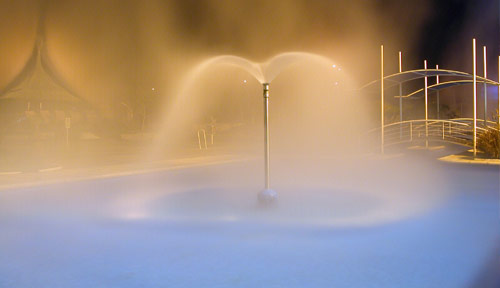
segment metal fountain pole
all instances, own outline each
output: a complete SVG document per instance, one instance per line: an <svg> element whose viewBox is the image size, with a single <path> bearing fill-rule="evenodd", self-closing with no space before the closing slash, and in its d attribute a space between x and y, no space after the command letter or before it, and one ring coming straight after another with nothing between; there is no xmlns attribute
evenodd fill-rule
<svg viewBox="0 0 500 288"><path fill-rule="evenodd" d="M264 138L265 142L264 149L264 156L265 184L265 188L258 195L258 199L261 204L265 205L269 205L276 201L278 196L276 192L270 188L270 140L269 117L269 83L263 83L264 110Z"/></svg>
<svg viewBox="0 0 500 288"><path fill-rule="evenodd" d="M265 142L265 188L266 190L270 189L270 154L269 152L270 148L269 139L270 135L269 126L269 114L268 116L269 111L268 107L269 103L269 83L264 83L263 86L264 108L264 126L265 134L264 132Z"/></svg>

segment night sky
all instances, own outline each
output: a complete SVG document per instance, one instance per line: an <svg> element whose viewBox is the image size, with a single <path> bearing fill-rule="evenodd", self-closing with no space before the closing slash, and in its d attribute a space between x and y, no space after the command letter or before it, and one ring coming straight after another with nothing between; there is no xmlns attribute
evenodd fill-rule
<svg viewBox="0 0 500 288"><path fill-rule="evenodd" d="M492 61L497 58L499 46L499 12L498 1L489 0L485 1L449 0L434 0L432 10L434 10L433 16L428 19L420 33L420 45L419 58L425 59L429 59L437 64L444 61L450 60L447 53L461 45L471 45L470 38L477 38L479 45L484 45L488 46L490 62L498 64Z"/></svg>

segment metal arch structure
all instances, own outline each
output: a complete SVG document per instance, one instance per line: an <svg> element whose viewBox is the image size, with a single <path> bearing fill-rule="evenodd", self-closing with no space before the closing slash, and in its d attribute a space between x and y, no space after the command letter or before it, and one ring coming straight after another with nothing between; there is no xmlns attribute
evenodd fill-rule
<svg viewBox="0 0 500 288"><path fill-rule="evenodd" d="M450 81L438 83L428 86L427 89L429 90L438 92L440 90L456 86L465 85L471 84L469 85L471 85L475 82L472 80L453 80L455 81ZM409 98L415 96L417 97L421 95L418 95L424 93L424 87L406 95L396 96L393 97L398 98ZM488 79L485 79L488 81L482 80L476 80L477 83L482 83L486 85L489 85L496 86L500 85L499 83Z"/></svg>
<svg viewBox="0 0 500 288"><path fill-rule="evenodd" d="M438 69L416 69L418 70L413 70L401 72L386 76L384 76L384 90L413 80L421 79L427 77L459 77L469 79L473 79L474 75L469 73L452 70ZM378 79L373 81L372 81L359 88L359 90L376 93L382 80ZM500 83L483 77L476 76L477 82L485 83L492 85L499 85Z"/></svg>
<svg viewBox="0 0 500 288"><path fill-rule="evenodd" d="M498 111L500 111L500 56L498 57L499 61L499 82L487 79L487 67L486 46L483 46L483 59L484 77L478 76L477 71L476 38L472 42L473 70L472 74L460 71L440 69L437 64L435 69L427 69L427 60L424 61L424 69L413 70L402 72L402 54L400 50L399 55L399 72L388 76L384 76L384 48L381 44L380 55L380 80L373 81L359 88L358 91L375 92L374 89L380 87L381 115L381 123L379 127L380 146L381 154L385 153L384 152L386 130L392 125L399 125L399 139L403 139L403 127L404 123L402 115L402 99L417 95L423 91L425 96L425 120L411 120L423 122L425 127L425 144L427 149L430 136L428 127L437 121L441 121L438 115L438 119L432 120L428 120L428 77L436 77L436 84L431 85L431 90L437 91L437 105L439 105L439 90L454 86L468 84L472 82L473 86L473 107L472 130L473 154L476 158L477 148L477 137L483 128L477 127L477 86L478 82L484 84L484 119L482 120L485 128L487 128L487 92L486 85L493 85L498 86ZM386 89L397 85L399 85L399 95L395 98L399 98L400 121L395 123L385 124L384 115L384 94ZM402 83L422 78L425 80L424 89L420 89L406 96L402 95ZM439 76L446 77L462 78L462 80L439 82ZM500 134L500 117L498 117L497 128L493 128ZM442 137L444 140L444 131ZM443 125L442 131L445 130Z"/></svg>

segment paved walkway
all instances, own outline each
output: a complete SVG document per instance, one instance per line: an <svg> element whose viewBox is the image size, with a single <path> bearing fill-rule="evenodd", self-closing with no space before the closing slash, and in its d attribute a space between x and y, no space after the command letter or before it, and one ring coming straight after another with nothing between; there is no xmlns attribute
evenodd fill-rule
<svg viewBox="0 0 500 288"><path fill-rule="evenodd" d="M480 153L478 153L476 157L473 157L473 150L469 150L459 154L454 154L446 156L439 158L440 161L448 162L465 164L488 165L500 165L500 159L495 159L487 158L484 154Z"/></svg>
<svg viewBox="0 0 500 288"><path fill-rule="evenodd" d="M176 169L225 163L246 160L240 155L232 154L214 149L203 151L194 148L170 157L162 156L146 163L143 158L144 151L147 145L130 141L102 141L98 142L87 142L72 146L71 150L63 151L56 149L49 151L47 145L36 144L32 145L6 145L2 142L2 153L0 159L0 190L18 187L24 187L55 183L76 181L148 173L156 171ZM414 146L384 154L376 153L359 155L359 158L370 160L376 159L381 160L403 157L408 151L428 150L430 156L446 162L487 165L500 165L500 159L487 159L481 153L474 159L470 150L460 153L461 150L453 149L449 150L444 146L434 146L427 148L423 146ZM457 154L445 155L453 152Z"/></svg>
<svg viewBox="0 0 500 288"><path fill-rule="evenodd" d="M168 170L217 164L237 161L241 161L242 157L221 151L216 148L200 151L195 147L173 154L157 156L148 160L148 148L152 141L135 141L127 139L118 140L106 139L99 139L94 141L84 141L76 142L69 146L59 146L39 141L1 141L0 146L0 190L19 187L27 187L47 184L86 180L154 172L155 171Z"/></svg>
<svg viewBox="0 0 500 288"><path fill-rule="evenodd" d="M30 172L4 173L0 175L0 190L15 188L36 186L56 183L60 183L93 179L98 179L139 174L144 174L159 171L163 171L220 164L242 161L246 160L236 155L226 154L222 155L210 155L188 156L182 158L168 159L147 163L130 163L118 165L107 165L96 167L72 168L65 168L60 166L56 168Z"/></svg>

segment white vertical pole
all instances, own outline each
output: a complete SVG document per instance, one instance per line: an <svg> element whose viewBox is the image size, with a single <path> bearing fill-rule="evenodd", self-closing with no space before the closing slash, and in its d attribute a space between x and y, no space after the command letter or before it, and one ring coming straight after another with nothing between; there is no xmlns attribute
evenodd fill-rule
<svg viewBox="0 0 500 288"><path fill-rule="evenodd" d="M487 124L487 86L485 82L483 85L484 103L484 125L486 128ZM487 63L486 46L483 46L483 60L484 76L485 80L487 77Z"/></svg>
<svg viewBox="0 0 500 288"><path fill-rule="evenodd" d="M476 70L476 39L473 39L473 111L473 156L475 159L477 152L477 137L476 133L477 125L477 109L476 96L477 92L476 89L477 89L476 85L477 81L476 76L477 71Z"/></svg>
<svg viewBox="0 0 500 288"><path fill-rule="evenodd" d="M66 136L66 145L69 146L69 130L71 126L71 119L70 117L66 117L65 120Z"/></svg>
<svg viewBox="0 0 500 288"><path fill-rule="evenodd" d="M444 141L445 137L445 124L446 123L442 122L442 138Z"/></svg>
<svg viewBox="0 0 500 288"><path fill-rule="evenodd" d="M400 82L399 87L399 97L400 95L399 102L400 121L401 123L403 120L402 100L402 85ZM402 73L402 53L403 52L399 51L399 73ZM400 140L402 137L402 124L400 124Z"/></svg>
<svg viewBox="0 0 500 288"><path fill-rule="evenodd" d="M412 123L414 122L410 122L410 141L413 141L413 128L412 125L413 127Z"/></svg>
<svg viewBox="0 0 500 288"><path fill-rule="evenodd" d="M440 94L439 89L438 87L437 94L437 119L440 119ZM436 84L439 84L440 82L439 75L436 75ZM439 65L436 65L436 70L440 69L439 68Z"/></svg>
<svg viewBox="0 0 500 288"><path fill-rule="evenodd" d="M206 132L204 128L203 130L203 134L204 142L205 145L204 146L206 151L208 148L206 134Z"/></svg>
<svg viewBox="0 0 500 288"><path fill-rule="evenodd" d="M197 134L199 143L199 149L202 150L201 136L200 132L202 131L198 130Z"/></svg>
<svg viewBox="0 0 500 288"><path fill-rule="evenodd" d="M381 51L380 49L381 57L381 153L384 154L384 48L382 44L381 46Z"/></svg>
<svg viewBox="0 0 500 288"><path fill-rule="evenodd" d="M426 144L426 148L428 148L428 80L426 75L424 78L424 83L425 101L425 130ZM424 69L427 70L427 60L424 60Z"/></svg>

